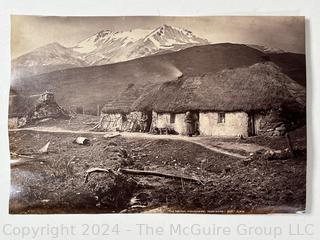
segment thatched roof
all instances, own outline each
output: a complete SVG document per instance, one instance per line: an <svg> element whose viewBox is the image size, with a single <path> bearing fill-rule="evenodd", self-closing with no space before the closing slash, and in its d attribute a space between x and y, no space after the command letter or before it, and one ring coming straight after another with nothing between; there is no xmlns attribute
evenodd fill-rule
<svg viewBox="0 0 320 240"><path fill-rule="evenodd" d="M104 105L103 109L102 107L102 112L105 113L127 113L131 112L131 108L133 103L141 96L143 89L133 84L129 84L127 88L118 97L112 101L111 101Z"/></svg>
<svg viewBox="0 0 320 240"><path fill-rule="evenodd" d="M15 94L10 96L9 109L9 117L22 117L26 115L29 112L35 109L35 108L38 103L39 96L24 96L17 94L16 96Z"/></svg>
<svg viewBox="0 0 320 240"><path fill-rule="evenodd" d="M301 86L281 72L280 68L271 62L258 63L248 67L224 70L216 73L212 73L197 77L186 77L179 80L166 82L162 84L159 84L150 91L144 93L133 105L133 109L142 111L151 110L159 112L184 112L190 110L213 111L249 111L275 109L287 105L298 105L303 108L305 105L305 88Z"/></svg>

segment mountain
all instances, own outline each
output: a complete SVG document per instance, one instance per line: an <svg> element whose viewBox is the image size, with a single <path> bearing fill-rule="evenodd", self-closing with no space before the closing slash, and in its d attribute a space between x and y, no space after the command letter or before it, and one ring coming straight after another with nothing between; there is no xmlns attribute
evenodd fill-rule
<svg viewBox="0 0 320 240"><path fill-rule="evenodd" d="M94 35L82 41L77 45L73 47L73 50L85 55L84 60L91 65L99 65L120 62L169 51L176 51L193 46L210 44L207 40L194 36L190 30L164 25L153 30L137 29L121 32L113 32L109 30L101 31Z"/></svg>
<svg viewBox="0 0 320 240"><path fill-rule="evenodd" d="M81 59L81 55L77 52L63 46L58 43L54 42L43 46L32 51L17 58L12 61L12 75L13 79L22 77L27 76L34 75L55 70L76 67L80 67L87 66L86 62Z"/></svg>
<svg viewBox="0 0 320 240"><path fill-rule="evenodd" d="M286 52L280 49L276 48L275 48L264 46L252 44L248 44L249 47L256 49L264 53L269 54L277 54L284 53Z"/></svg>
<svg viewBox="0 0 320 240"><path fill-rule="evenodd" d="M100 65L126 61L156 54L181 50L193 46L210 44L207 40L197 37L188 30L164 25L153 30L137 29L120 32L113 32L109 30L103 30L88 38L82 41L75 46L70 48L66 48L58 43L53 43L43 46L32 51L17 58L12 61L12 77L13 79L59 70L70 68L87 66Z"/></svg>
<svg viewBox="0 0 320 240"><path fill-rule="evenodd" d="M206 73L215 73L224 69L231 69L250 66L254 64L268 60L268 56L262 52L242 44L236 44L224 43L192 47L179 51L150 56L119 63L61 70L30 77L18 79L12 87L16 89L19 94L28 96L49 90L54 92L58 103L65 108L72 107L83 107L91 112L96 112L97 105L102 106L109 101L111 101L130 84L145 86L145 85L167 81L174 80L182 75L187 76L200 76ZM278 62L282 64L281 68L284 72L295 69L300 70L292 75L291 78L296 81L295 74L299 77L305 73L305 61L299 61L293 65L287 64L292 62L291 55L287 55L280 59L275 58ZM305 55L300 55L298 59L303 60ZM292 59L296 60L297 55Z"/></svg>

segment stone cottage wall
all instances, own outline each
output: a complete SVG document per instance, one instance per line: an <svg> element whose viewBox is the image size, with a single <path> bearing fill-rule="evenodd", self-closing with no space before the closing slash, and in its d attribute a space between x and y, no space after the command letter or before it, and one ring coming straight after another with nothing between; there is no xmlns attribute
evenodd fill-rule
<svg viewBox="0 0 320 240"><path fill-rule="evenodd" d="M269 111L265 113L256 113L255 116L255 130L257 135L261 135L274 136L284 135L287 131L286 124L287 121L281 117L281 112L273 111Z"/></svg>
<svg viewBox="0 0 320 240"><path fill-rule="evenodd" d="M225 112L225 123L218 123L218 112L201 112L199 118L199 129L201 135L211 136L233 137L243 135L241 136L248 137L248 117L247 113L243 112Z"/></svg>
<svg viewBox="0 0 320 240"><path fill-rule="evenodd" d="M142 112L132 112L125 115L127 120L125 121L122 120L122 114L118 113L114 114L103 114L100 116L104 118L101 124L102 129L106 131L114 131L118 130L123 131L134 131L137 129L137 125L139 125L142 116Z"/></svg>

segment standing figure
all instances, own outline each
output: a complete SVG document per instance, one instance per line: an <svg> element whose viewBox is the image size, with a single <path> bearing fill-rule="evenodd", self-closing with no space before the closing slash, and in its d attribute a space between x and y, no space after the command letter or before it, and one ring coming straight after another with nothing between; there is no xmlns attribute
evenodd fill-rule
<svg viewBox="0 0 320 240"><path fill-rule="evenodd" d="M186 132L189 137L192 137L193 133L194 119L190 111L187 111L186 114L185 118L186 128Z"/></svg>
<svg viewBox="0 0 320 240"><path fill-rule="evenodd" d="M142 132L148 132L148 128L147 130L148 124L148 115L145 113L144 112L141 118L141 128Z"/></svg>

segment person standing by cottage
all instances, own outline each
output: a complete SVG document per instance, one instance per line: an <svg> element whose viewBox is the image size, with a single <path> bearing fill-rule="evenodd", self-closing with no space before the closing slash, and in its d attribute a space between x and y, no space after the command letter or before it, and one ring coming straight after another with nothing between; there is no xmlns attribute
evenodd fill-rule
<svg viewBox="0 0 320 240"><path fill-rule="evenodd" d="M194 120L193 116L190 111L187 111L186 114L185 118L186 128L186 132L189 137L192 137L193 133L193 130Z"/></svg>
<svg viewBox="0 0 320 240"><path fill-rule="evenodd" d="M144 112L141 118L141 128L142 132L146 132L148 131L147 127L148 123L148 115L145 113Z"/></svg>

